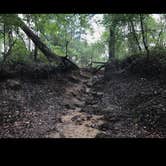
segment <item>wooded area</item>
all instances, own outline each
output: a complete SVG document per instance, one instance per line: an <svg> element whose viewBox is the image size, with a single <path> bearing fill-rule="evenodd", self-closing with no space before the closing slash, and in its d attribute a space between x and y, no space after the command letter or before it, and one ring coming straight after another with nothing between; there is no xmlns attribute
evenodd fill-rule
<svg viewBox="0 0 166 166"><path fill-rule="evenodd" d="M7 138L100 138L139 137L162 138L166 136L166 73L166 14L76 14L0 14L0 138Z"/></svg>

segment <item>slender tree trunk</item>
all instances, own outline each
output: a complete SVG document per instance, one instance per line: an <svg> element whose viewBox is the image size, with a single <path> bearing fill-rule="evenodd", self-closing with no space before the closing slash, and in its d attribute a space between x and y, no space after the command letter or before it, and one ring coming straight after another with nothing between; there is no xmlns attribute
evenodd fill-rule
<svg viewBox="0 0 166 166"><path fill-rule="evenodd" d="M90 59L90 67L92 70L92 64L93 58L91 54Z"/></svg>
<svg viewBox="0 0 166 166"><path fill-rule="evenodd" d="M110 34L109 43L109 61L110 59L115 57L115 26L111 26L109 30L110 30Z"/></svg>
<svg viewBox="0 0 166 166"><path fill-rule="evenodd" d="M36 45L34 45L35 49L34 50L34 61L37 61L38 51L38 49ZM35 22L36 32L37 30L36 35L38 35L38 31L39 31L37 23L37 20L35 16Z"/></svg>
<svg viewBox="0 0 166 166"><path fill-rule="evenodd" d="M37 61L38 49L36 45L35 44L34 55L34 61Z"/></svg>
<svg viewBox="0 0 166 166"><path fill-rule="evenodd" d="M28 40L28 50L31 51L31 41L29 37ZM27 18L27 22L30 29L30 17L28 13Z"/></svg>
<svg viewBox="0 0 166 166"><path fill-rule="evenodd" d="M143 17L141 13L140 15L140 20L141 26L142 38L145 49L147 53L147 60L149 60L149 51L147 43L147 40L145 36L145 32L143 22Z"/></svg>
<svg viewBox="0 0 166 166"><path fill-rule="evenodd" d="M65 50L66 59L68 56L68 49L69 41L66 41Z"/></svg>
<svg viewBox="0 0 166 166"><path fill-rule="evenodd" d="M160 32L159 32L156 44L158 46L160 46L161 42L161 35L163 32L163 28L161 28ZM159 45L159 43L160 43L160 44Z"/></svg>
<svg viewBox="0 0 166 166"><path fill-rule="evenodd" d="M13 29L9 29L8 33L9 45L9 49L11 46L13 41L12 30Z"/></svg>
<svg viewBox="0 0 166 166"><path fill-rule="evenodd" d="M134 54L136 52L137 48L137 45L134 41L133 43L133 39L135 41L132 30L131 26L128 22L128 27L129 31L128 36L128 46L129 52L130 54Z"/></svg>
<svg viewBox="0 0 166 166"><path fill-rule="evenodd" d="M4 55L4 58L2 64L4 64L6 60L10 55L13 47L16 42L16 39L14 42L13 40L8 50Z"/></svg>
<svg viewBox="0 0 166 166"><path fill-rule="evenodd" d="M132 30L133 36L138 47L139 51L142 51L139 41L137 37L137 36L133 22L130 18L129 20Z"/></svg>
<svg viewBox="0 0 166 166"><path fill-rule="evenodd" d="M4 40L4 44L3 42L4 46L4 56L5 58L6 50L6 25L4 23L4 27L3 31L4 30L3 34Z"/></svg>

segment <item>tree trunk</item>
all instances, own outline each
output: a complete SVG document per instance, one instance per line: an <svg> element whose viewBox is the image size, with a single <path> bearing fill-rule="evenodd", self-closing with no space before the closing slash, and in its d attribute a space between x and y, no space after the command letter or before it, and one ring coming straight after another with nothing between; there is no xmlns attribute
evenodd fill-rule
<svg viewBox="0 0 166 166"><path fill-rule="evenodd" d="M31 21L30 16L28 13L27 17L27 21L29 28L31 24L30 23L30 19ZM29 37L28 42L28 50L31 51L31 41Z"/></svg>
<svg viewBox="0 0 166 166"><path fill-rule="evenodd" d="M69 41L66 41L65 48L65 53L67 59L68 56L68 47Z"/></svg>
<svg viewBox="0 0 166 166"><path fill-rule="evenodd" d="M131 53L131 55L137 52L138 48L136 43L132 41L134 40L135 41L133 34L133 32L130 24L128 22L128 30L129 30L127 38L128 38L128 50L130 55Z"/></svg>
<svg viewBox="0 0 166 166"><path fill-rule="evenodd" d="M4 22L3 33L3 35L4 39L3 37L4 43L3 42L4 47L4 57L6 53L6 26Z"/></svg>
<svg viewBox="0 0 166 166"><path fill-rule="evenodd" d="M156 44L156 46L161 46L161 36L163 32L163 28L161 28L160 32L159 32ZM160 43L160 44L159 45L159 43ZM162 43L162 45L163 45L163 44Z"/></svg>
<svg viewBox="0 0 166 166"><path fill-rule="evenodd" d="M130 18L129 20L132 30L133 36L135 40L138 47L139 51L142 51L141 47L139 43L139 40L138 40L136 32L134 26L133 22Z"/></svg>
<svg viewBox="0 0 166 166"><path fill-rule="evenodd" d="M36 45L35 44L34 56L34 61L37 61L38 49Z"/></svg>
<svg viewBox="0 0 166 166"><path fill-rule="evenodd" d="M110 59L115 57L115 27L113 26L111 27L110 28L110 33L109 46L109 61Z"/></svg>
<svg viewBox="0 0 166 166"><path fill-rule="evenodd" d="M16 18L18 20L19 24L19 26L26 34L34 43L41 51L47 58L50 62L53 60L55 60L56 61L58 65L62 65L66 68L78 69L78 66L76 65L65 57L61 57L52 52L41 40L33 31L29 28L28 27L17 15Z"/></svg>
<svg viewBox="0 0 166 166"><path fill-rule="evenodd" d="M12 29L9 29L8 33L8 37L9 41L8 40L9 48L10 48L13 42Z"/></svg>
<svg viewBox="0 0 166 166"><path fill-rule="evenodd" d="M147 53L147 60L149 60L149 51L147 43L147 38L146 40L145 34L143 22L143 18L141 13L140 15L140 20L141 26L142 38L145 49Z"/></svg>
<svg viewBox="0 0 166 166"><path fill-rule="evenodd" d="M16 42L16 40L12 42L9 47L8 51L4 54L4 58L2 64L4 64L6 60L10 55L13 47Z"/></svg>

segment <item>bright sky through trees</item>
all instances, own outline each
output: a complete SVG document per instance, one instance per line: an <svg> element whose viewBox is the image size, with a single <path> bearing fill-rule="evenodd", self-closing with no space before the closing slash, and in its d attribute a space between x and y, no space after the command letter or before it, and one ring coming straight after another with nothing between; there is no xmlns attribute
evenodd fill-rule
<svg viewBox="0 0 166 166"><path fill-rule="evenodd" d="M85 39L86 39L88 43L94 43L98 40L99 40L101 36L104 31L105 27L104 29L104 26L103 26L98 22L102 21L103 17L103 14L96 14L92 20L90 22L92 26L93 32L91 33L92 32L87 32L87 36L86 34Z"/></svg>
<svg viewBox="0 0 166 166"><path fill-rule="evenodd" d="M98 40L99 40L101 36L105 29L103 25L99 23L96 22L99 21L99 22L102 21L103 17L103 14L96 14L92 20L90 22L92 26L93 30L93 33L89 32L87 32L87 36L86 34L85 39L86 39L88 43L94 43ZM158 14L152 14L153 16L156 20L157 21L159 21L160 17L160 15Z"/></svg>

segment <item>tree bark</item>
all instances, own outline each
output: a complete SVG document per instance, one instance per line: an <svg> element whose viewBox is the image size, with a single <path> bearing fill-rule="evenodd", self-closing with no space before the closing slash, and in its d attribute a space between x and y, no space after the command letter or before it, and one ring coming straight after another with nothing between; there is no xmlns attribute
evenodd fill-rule
<svg viewBox="0 0 166 166"><path fill-rule="evenodd" d="M147 40L145 36L145 32L143 22L143 18L141 13L140 15L140 20L141 26L142 38L145 49L147 53L147 60L149 60L149 51L147 43Z"/></svg>
<svg viewBox="0 0 166 166"><path fill-rule="evenodd" d="M34 43L41 51L47 58L50 62L54 60L59 64L57 65L62 65L66 68L78 69L78 66L76 65L65 57L61 57L52 52L41 40L25 23L17 16L16 17L17 21L18 19L19 25L19 26L25 33Z"/></svg>
<svg viewBox="0 0 166 166"><path fill-rule="evenodd" d="M109 61L110 59L115 57L115 27L113 26L110 27L110 32L109 45Z"/></svg>
<svg viewBox="0 0 166 166"><path fill-rule="evenodd" d="M31 15L27 14L27 23L30 28L31 23L30 25L30 19L31 21L30 16ZM31 51L31 41L29 37L28 40L28 50Z"/></svg>
<svg viewBox="0 0 166 166"><path fill-rule="evenodd" d="M156 44L156 46L162 46L159 44L161 41L161 37L160 39L162 32L163 34L163 28L161 28L160 33L159 31L158 38Z"/></svg>
<svg viewBox="0 0 166 166"><path fill-rule="evenodd" d="M37 61L38 49L36 45L35 44L34 56L34 61Z"/></svg>
<svg viewBox="0 0 166 166"><path fill-rule="evenodd" d="M9 48L10 48L13 42L13 37L12 32L13 30L11 29L13 28L9 29L8 33L8 37L9 41L8 42Z"/></svg>
<svg viewBox="0 0 166 166"><path fill-rule="evenodd" d="M4 22L3 33L3 38L4 42L3 40L4 44L3 42L4 48L4 57L6 53L6 26Z"/></svg>
<svg viewBox="0 0 166 166"><path fill-rule="evenodd" d="M12 42L9 47L8 51L4 54L4 58L2 64L4 64L6 60L10 55L13 47L16 42L16 40Z"/></svg>
<svg viewBox="0 0 166 166"><path fill-rule="evenodd" d="M138 47L139 51L142 51L141 47L139 43L139 41L137 37L136 33L133 22L130 18L129 21L132 29L133 35L134 38Z"/></svg>
<svg viewBox="0 0 166 166"><path fill-rule="evenodd" d="M66 41L65 48L65 53L67 59L68 56L68 47L69 41Z"/></svg>

